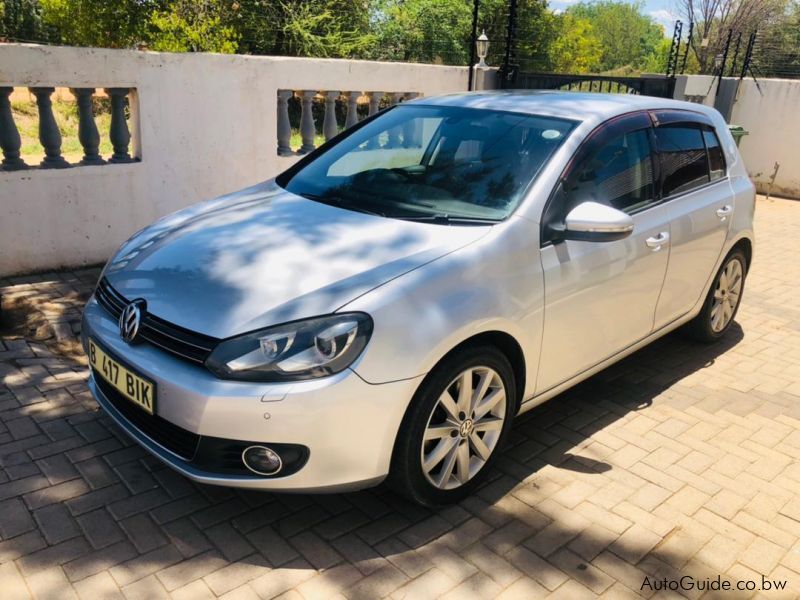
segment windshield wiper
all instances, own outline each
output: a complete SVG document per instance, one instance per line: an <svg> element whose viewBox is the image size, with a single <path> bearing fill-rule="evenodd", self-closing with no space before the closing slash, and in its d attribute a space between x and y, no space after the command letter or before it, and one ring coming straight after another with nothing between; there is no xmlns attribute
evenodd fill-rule
<svg viewBox="0 0 800 600"><path fill-rule="evenodd" d="M346 200L338 196L316 194L303 192L303 193L296 194L307 199L355 211L382 217L387 217L383 212L365 208L359 205Z"/></svg>
<svg viewBox="0 0 800 600"><path fill-rule="evenodd" d="M430 215L405 215L401 216L389 215L402 220L436 223L441 224L472 225L494 225L501 221L500 219L495 219L479 217L463 216L453 216L445 214L434 214Z"/></svg>

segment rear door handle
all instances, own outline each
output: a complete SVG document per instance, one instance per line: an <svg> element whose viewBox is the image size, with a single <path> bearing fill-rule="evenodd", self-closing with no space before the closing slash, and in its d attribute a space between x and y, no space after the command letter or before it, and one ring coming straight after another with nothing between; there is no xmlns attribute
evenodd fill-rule
<svg viewBox="0 0 800 600"><path fill-rule="evenodd" d="M662 246L669 242L670 237L668 232L661 232L657 235L646 239L646 243L654 252L660 250Z"/></svg>
<svg viewBox="0 0 800 600"><path fill-rule="evenodd" d="M717 216L724 222L728 216L733 213L733 207L730 205L726 205L716 210Z"/></svg>

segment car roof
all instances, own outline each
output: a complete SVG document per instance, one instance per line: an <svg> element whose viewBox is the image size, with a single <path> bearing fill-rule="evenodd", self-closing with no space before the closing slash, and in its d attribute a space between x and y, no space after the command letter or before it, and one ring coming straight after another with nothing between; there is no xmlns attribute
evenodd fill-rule
<svg viewBox="0 0 800 600"><path fill-rule="evenodd" d="M709 107L694 103L641 95L560 91L556 90L491 90L493 91L466 92L419 98L411 102L416 105L450 106L504 111L556 117L580 121L601 122L618 115L638 110L667 109L677 109L690 110L711 116L716 112Z"/></svg>

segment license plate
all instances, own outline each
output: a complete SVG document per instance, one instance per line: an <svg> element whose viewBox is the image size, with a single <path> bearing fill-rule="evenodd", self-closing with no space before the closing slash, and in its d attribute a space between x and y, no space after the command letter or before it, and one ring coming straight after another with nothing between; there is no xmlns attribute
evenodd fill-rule
<svg viewBox="0 0 800 600"><path fill-rule="evenodd" d="M89 338L89 360L96 373L104 379L126 398L150 414L154 414L155 400L155 384L138 375L104 352L93 340Z"/></svg>

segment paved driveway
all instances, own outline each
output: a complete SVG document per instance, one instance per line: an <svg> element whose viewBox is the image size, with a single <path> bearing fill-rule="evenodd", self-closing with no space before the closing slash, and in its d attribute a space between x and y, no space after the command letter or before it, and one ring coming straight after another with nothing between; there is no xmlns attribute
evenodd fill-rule
<svg viewBox="0 0 800 600"><path fill-rule="evenodd" d="M722 343L702 347L673 334L521 418L491 483L460 505L432 512L407 504L383 488L337 496L273 495L194 485L145 455L101 413L86 391L84 366L55 352L72 352L80 302L98 275L89 270L1 282L6 302L21 305L12 316L28 339L5 336L0 344L0 592L3 598L163 598L275 598L322 598L340 594L349 598L456 598L623 597L652 594L656 585L685 576L763 586L762 579L788 581L786 591L763 591L765 598L796 597L800 594L800 311L796 300L800 273L800 202L759 200L756 214L758 247L738 323ZM702 595L696 588L682 593L693 598Z"/></svg>

